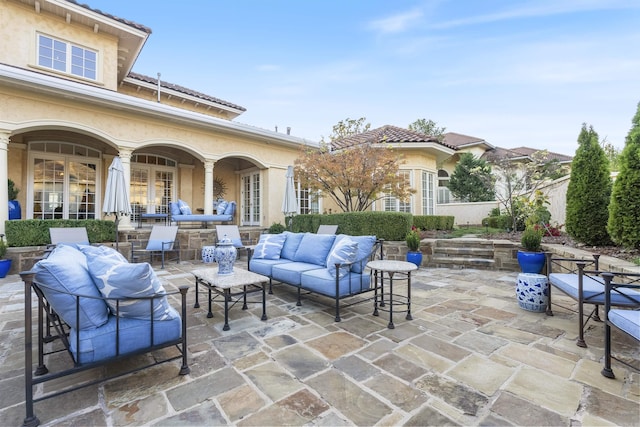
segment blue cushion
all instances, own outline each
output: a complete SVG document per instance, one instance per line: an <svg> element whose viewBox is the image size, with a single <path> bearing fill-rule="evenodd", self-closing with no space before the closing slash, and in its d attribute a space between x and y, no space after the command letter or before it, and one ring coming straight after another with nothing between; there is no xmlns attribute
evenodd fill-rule
<svg viewBox="0 0 640 427"><path fill-rule="evenodd" d="M111 259L115 261L122 262L129 262L121 253L114 249L110 247L102 245L101 246L81 245L77 245L77 247L87 258L92 257L102 257Z"/></svg>
<svg viewBox="0 0 640 427"><path fill-rule="evenodd" d="M233 215L235 211L235 207L236 203L235 201L230 201L225 209L224 214L225 215Z"/></svg>
<svg viewBox="0 0 640 427"><path fill-rule="evenodd" d="M174 242L175 241L166 241L155 239L151 240L149 240L146 247L146 250L153 251L163 251L172 250Z"/></svg>
<svg viewBox="0 0 640 427"><path fill-rule="evenodd" d="M48 257L35 264L32 270L35 274L35 281L44 285L41 289L50 305L61 318L72 328L89 329L98 327L106 323L108 319L109 310L104 300L98 298L102 297L88 271L86 259L82 252L70 245L59 244ZM76 321L76 298L70 295L59 292L68 292L91 297L80 299L79 326Z"/></svg>
<svg viewBox="0 0 640 427"><path fill-rule="evenodd" d="M304 233L294 233L287 231L283 233L286 237L286 239L281 252L280 257L290 260L293 260L301 242L303 237L304 237Z"/></svg>
<svg viewBox="0 0 640 427"><path fill-rule="evenodd" d="M279 259L286 237L284 234L262 234L258 243L254 251L253 257L257 259Z"/></svg>
<svg viewBox="0 0 640 427"><path fill-rule="evenodd" d="M106 324L96 329L80 331L80 349L79 356L76 344L77 329L70 329L70 346L76 362L83 364L110 359L116 355L116 316L111 316ZM119 351L121 355L129 353L146 348L151 345L150 321L137 319L119 318ZM153 322L153 344L158 345L179 339L181 335L181 320L176 310L170 307L171 315L169 320Z"/></svg>
<svg viewBox="0 0 640 427"><path fill-rule="evenodd" d="M583 299L584 303L604 304L604 279L583 275ZM577 301L578 299L578 274L568 273L553 273L549 275L549 282ZM618 288L618 292L611 292L611 302L612 306L633 306L637 305L622 294L628 295L637 300L640 299L640 292L633 289L625 288Z"/></svg>
<svg viewBox="0 0 640 427"><path fill-rule="evenodd" d="M341 239L335 243L326 259L326 265L331 275L335 277L336 273L335 264L338 263L342 264L347 263L352 263L355 259L358 252L358 243L347 237L342 239ZM350 265L340 267L339 277L342 278L350 271Z"/></svg>
<svg viewBox="0 0 640 427"><path fill-rule="evenodd" d="M304 289L332 297L336 297L336 278L330 272L330 268L323 268L302 272L301 277L301 285ZM361 274L351 272L339 279L338 292L340 297L359 293L370 288L371 279L370 274L366 273Z"/></svg>
<svg viewBox="0 0 640 427"><path fill-rule="evenodd" d="M294 261L315 264L322 267L326 266L326 259L335 240L336 236L334 235L321 235L309 233L305 233L296 252L294 259Z"/></svg>
<svg viewBox="0 0 640 427"><path fill-rule="evenodd" d="M366 265L369 260L368 258L377 240L376 236L368 235L358 236L354 236L338 235L335 240L340 240L346 237L354 241L358 244L358 249L357 254L352 265L351 270L356 273L362 273Z"/></svg>
<svg viewBox="0 0 640 427"><path fill-rule="evenodd" d="M216 211L218 215L223 215L225 211L228 204L228 202L223 200L219 202L216 208Z"/></svg>
<svg viewBox="0 0 640 427"><path fill-rule="evenodd" d="M143 297L161 294L166 292L149 263L136 263L132 264L119 262L110 259L100 258L91 258L87 259L89 270L97 287L104 297L110 298ZM151 311L150 300L119 301L119 317L150 319ZM162 320L170 319L173 314L166 297L153 299L153 319ZM107 300L110 310L115 314L117 309L115 300Z"/></svg>
<svg viewBox="0 0 640 427"><path fill-rule="evenodd" d="M233 239L231 239L233 246L237 248L243 248L244 246L241 240L242 239L235 238Z"/></svg>
<svg viewBox="0 0 640 427"><path fill-rule="evenodd" d="M299 286L301 282L301 274L306 271L317 269L325 269L325 267L315 264L300 262L286 262L288 263L279 264L272 266L272 278L277 281L283 282L295 286Z"/></svg>
<svg viewBox="0 0 640 427"><path fill-rule="evenodd" d="M253 272L267 276L271 276L272 272L272 268L274 265L288 263L292 261L284 259L271 260L267 259L256 259L252 257L249 263L249 271Z"/></svg>
<svg viewBox="0 0 640 427"><path fill-rule="evenodd" d="M191 209L187 203L182 200L178 200L178 205L180 212L180 214L187 215L191 215L192 213Z"/></svg>
<svg viewBox="0 0 640 427"><path fill-rule="evenodd" d="M635 338L635 339L640 341L640 311L636 310L615 309L611 309L608 314L608 321Z"/></svg>
<svg viewBox="0 0 640 427"><path fill-rule="evenodd" d="M169 205L170 212L172 216L179 215L181 214L180 208L178 202L170 202Z"/></svg>

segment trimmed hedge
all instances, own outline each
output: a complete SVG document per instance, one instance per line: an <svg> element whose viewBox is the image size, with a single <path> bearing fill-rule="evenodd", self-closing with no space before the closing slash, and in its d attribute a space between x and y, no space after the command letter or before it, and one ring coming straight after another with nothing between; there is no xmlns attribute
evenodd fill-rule
<svg viewBox="0 0 640 427"><path fill-rule="evenodd" d="M71 220L61 219L39 220L28 219L26 220L11 220L5 221L5 232L9 247L39 246L43 246L51 243L49 232L49 228L64 227L85 227L90 241L92 243L113 242L115 237L115 224L113 221L92 219L82 220Z"/></svg>
<svg viewBox="0 0 640 427"><path fill-rule="evenodd" d="M454 216L423 215L413 215L413 225L417 228L423 230L453 230L454 224Z"/></svg>
<svg viewBox="0 0 640 427"><path fill-rule="evenodd" d="M501 215L497 216L493 216L487 217L482 219L482 226L487 227L506 230L511 229L512 225L512 220L511 216L507 215Z"/></svg>

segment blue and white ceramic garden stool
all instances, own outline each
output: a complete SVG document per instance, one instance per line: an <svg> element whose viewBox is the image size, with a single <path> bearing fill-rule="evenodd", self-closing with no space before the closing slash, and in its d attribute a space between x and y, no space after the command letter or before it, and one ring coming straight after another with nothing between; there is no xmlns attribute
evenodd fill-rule
<svg viewBox="0 0 640 427"><path fill-rule="evenodd" d="M516 290L516 294L519 306L526 310L536 312L545 312L548 302L549 288L547 276L539 274L529 273L519 273L517 279Z"/></svg>
<svg viewBox="0 0 640 427"><path fill-rule="evenodd" d="M202 262L206 264L213 263L215 260L215 246L203 246L202 249Z"/></svg>

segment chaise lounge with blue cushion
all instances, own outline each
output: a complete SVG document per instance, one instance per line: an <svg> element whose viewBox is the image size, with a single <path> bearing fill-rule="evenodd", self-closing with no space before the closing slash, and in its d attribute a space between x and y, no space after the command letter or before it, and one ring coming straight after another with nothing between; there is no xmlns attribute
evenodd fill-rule
<svg viewBox="0 0 640 427"><path fill-rule="evenodd" d="M272 284L274 280L297 288L297 305L301 305L301 291L317 293L335 300L335 321L340 322L340 300L346 298L374 290L369 272L365 270L367 262L373 259L378 253L382 254L382 243L373 236L328 235L309 233L297 233L285 232L281 234L263 234L251 255L249 263L249 270L270 278L269 292L272 293Z"/></svg>
<svg viewBox="0 0 640 427"><path fill-rule="evenodd" d="M187 375L190 371L187 361L186 308L187 286L181 287L179 291L167 292L148 263L131 264L117 251L109 247L74 244L58 244L46 258L36 263L31 271L21 273L25 292L25 398L26 416L23 425L38 425L39 421L34 412L33 403L171 360L182 359L179 375ZM44 388L38 392L38 397L34 398L34 389L37 385L136 355L146 354L167 347L175 347L177 352L168 352L164 358L159 352L149 359L149 364L118 372L108 377L100 377L111 370L95 371L101 373L97 379L88 381L81 375L66 383L73 385L63 390ZM69 356L69 363L65 365L59 357L53 359L54 372L50 372L46 364L49 356L63 351ZM37 365L33 365L33 331L32 322L35 317L37 324ZM179 300L182 308L180 313L170 305L168 297ZM32 291L36 295L38 304L32 307Z"/></svg>
<svg viewBox="0 0 640 427"><path fill-rule="evenodd" d="M169 215L169 224L175 224L180 225L180 223L189 222L199 222L202 224L202 228L207 228L207 224L211 222L233 222L236 209L236 201L219 201L216 205L216 214L207 215L205 214L194 214L188 204L182 200L178 200L177 202L170 202L168 207Z"/></svg>

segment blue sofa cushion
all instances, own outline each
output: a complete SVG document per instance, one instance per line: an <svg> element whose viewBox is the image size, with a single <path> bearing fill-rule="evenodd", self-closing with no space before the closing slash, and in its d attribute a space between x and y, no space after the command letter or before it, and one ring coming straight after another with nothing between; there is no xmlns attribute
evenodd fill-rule
<svg viewBox="0 0 640 427"><path fill-rule="evenodd" d="M76 337L79 332L75 329L70 329L70 348L77 363L84 364L110 359L116 355L116 316L110 316L108 322L99 328L79 331L80 335L80 352L76 347ZM121 355L129 353L151 346L150 321L130 318L119 318L119 351ZM153 346L179 339L181 335L181 320L176 310L170 307L171 312L167 320L153 322Z"/></svg>
<svg viewBox="0 0 640 427"><path fill-rule="evenodd" d="M259 259L279 259L284 243L286 239L286 235L282 234L262 234L254 251L254 258Z"/></svg>
<svg viewBox="0 0 640 427"><path fill-rule="evenodd" d="M70 245L61 244L56 246L48 257L36 263L32 269L35 273L35 281L43 285L41 289L50 305L61 318L72 328L90 329L99 327L107 322L109 311L88 270L86 259L81 251ZM76 320L76 297L60 292L66 292L83 295L90 298L81 298L79 309L79 326Z"/></svg>
<svg viewBox="0 0 640 427"><path fill-rule="evenodd" d="M608 315L609 322L635 338L635 339L640 341L640 310L612 309L610 309Z"/></svg>
<svg viewBox="0 0 640 427"><path fill-rule="evenodd" d="M110 247L102 245L101 246L81 245L77 245L77 248L84 254L86 258L91 258L100 257L110 259L119 262L129 262L121 253L114 249Z"/></svg>
<svg viewBox="0 0 640 427"><path fill-rule="evenodd" d="M223 200L221 201L219 201L217 207L216 206L216 211L218 215L223 215L225 212L226 208L229 203L227 201Z"/></svg>
<svg viewBox="0 0 640 427"><path fill-rule="evenodd" d="M330 267L302 272L301 277L301 285L304 289L308 290L332 297L336 297L336 284L335 271L332 275ZM369 274L361 274L351 272L339 279L339 296L344 296L361 292L370 288L371 278ZM332 269L335 270L335 265Z"/></svg>
<svg viewBox="0 0 640 427"><path fill-rule="evenodd" d="M310 263L298 262L286 262L288 263L279 264L272 266L272 278L277 281L284 282L291 285L298 286L301 284L301 274L307 271L317 269L325 269L325 266Z"/></svg>
<svg viewBox="0 0 640 427"><path fill-rule="evenodd" d="M327 257L336 237L335 235L321 235L309 233L305 233L296 252L294 259L294 261L298 262L314 264L321 267L325 267Z"/></svg>
<svg viewBox="0 0 640 427"><path fill-rule="evenodd" d="M96 285L104 297L111 298L121 298L132 297L137 298L161 294L166 292L149 263L137 263L133 264L118 262L104 258L88 258L87 262L90 272ZM134 300L130 302L124 301L119 301L119 313L120 317L143 319L150 319L152 310L154 320L169 320L175 311L172 311L166 297L153 299L153 308L150 300ZM115 300L107 300L110 310L115 314L117 309Z"/></svg>
<svg viewBox="0 0 640 427"><path fill-rule="evenodd" d="M283 233L286 237L286 239L281 252L280 257L290 260L294 260L295 256L303 237L304 237L304 233L294 233L287 231Z"/></svg>
<svg viewBox="0 0 640 427"><path fill-rule="evenodd" d="M351 271L358 273L362 273L369 259L368 260L369 255L373 248L376 242L376 236L367 235L359 236L353 236L341 234L336 237L336 242L344 238L348 238L354 241L358 244L358 249L356 257L355 255L354 263L351 267Z"/></svg>
<svg viewBox="0 0 640 427"><path fill-rule="evenodd" d="M347 263L352 263L355 259L358 252L358 243L348 238L342 238L344 239L337 240L330 251L326 259L326 266L330 274L335 277L336 273L335 264L338 263L342 264ZM341 278L345 276L350 270L351 265L344 266L341 266L339 270L339 277Z"/></svg>
<svg viewBox="0 0 640 427"><path fill-rule="evenodd" d="M288 263L292 261L280 258L276 260L264 259L257 259L252 257L249 263L249 270L255 273L261 274L267 276L271 276L272 272L272 268L274 265Z"/></svg>
<svg viewBox="0 0 640 427"><path fill-rule="evenodd" d="M182 200L178 200L178 207L180 211L180 214L185 215L191 215L192 213L190 206L185 202Z"/></svg>
<svg viewBox="0 0 640 427"><path fill-rule="evenodd" d="M583 300L587 303L591 303L604 304L604 279L596 279L591 276L583 275ZM578 300L578 275L571 273L553 273L549 275L549 282L576 300ZM611 292L611 306L634 306L638 303L631 301L622 294L630 295L637 301L640 297L640 292L627 288L618 288L618 292Z"/></svg>
<svg viewBox="0 0 640 427"><path fill-rule="evenodd" d="M170 214L173 216L177 215L181 215L181 213L179 205L179 201L177 202L170 202L169 205Z"/></svg>

